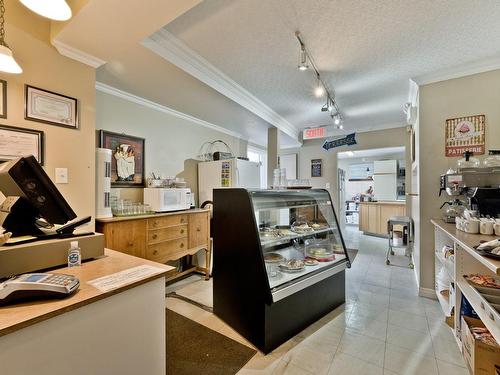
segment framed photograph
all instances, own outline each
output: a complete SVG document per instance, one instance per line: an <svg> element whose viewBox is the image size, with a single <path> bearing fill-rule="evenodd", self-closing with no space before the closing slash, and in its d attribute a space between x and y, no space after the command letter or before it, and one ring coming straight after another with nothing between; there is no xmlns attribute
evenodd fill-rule
<svg viewBox="0 0 500 375"><path fill-rule="evenodd" d="M42 166L44 162L44 152L43 148L44 142L44 135L43 131L21 128L3 125L0 125L0 162L2 162L25 156L33 155Z"/></svg>
<svg viewBox="0 0 500 375"><path fill-rule="evenodd" d="M0 80L0 118L7 118L7 82L4 80Z"/></svg>
<svg viewBox="0 0 500 375"><path fill-rule="evenodd" d="M145 139L129 135L116 133L100 130L99 133L99 143L101 148L106 148L112 150L111 171L111 187L143 187L145 182L145 177L144 175L145 167L144 163L145 159Z"/></svg>
<svg viewBox="0 0 500 375"><path fill-rule="evenodd" d="M322 177L322 159L312 159L311 162L311 177Z"/></svg>
<svg viewBox="0 0 500 375"><path fill-rule="evenodd" d="M25 85L25 119L74 129L79 129L78 110L78 100L74 98L53 92L34 87L29 85Z"/></svg>
<svg viewBox="0 0 500 375"><path fill-rule="evenodd" d="M445 123L445 157L455 157L462 156L466 151L470 151L474 153L474 155L481 155L485 153L485 132L486 128L485 119L485 115L475 115L471 116L447 119Z"/></svg>

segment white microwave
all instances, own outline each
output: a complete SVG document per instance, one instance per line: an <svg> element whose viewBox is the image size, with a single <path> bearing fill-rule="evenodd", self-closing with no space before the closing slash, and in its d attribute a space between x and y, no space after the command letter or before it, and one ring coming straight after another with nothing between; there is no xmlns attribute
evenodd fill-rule
<svg viewBox="0 0 500 375"><path fill-rule="evenodd" d="M150 206L153 211L158 212L163 212L183 210L190 209L192 201L192 194L190 188L144 188L144 203Z"/></svg>

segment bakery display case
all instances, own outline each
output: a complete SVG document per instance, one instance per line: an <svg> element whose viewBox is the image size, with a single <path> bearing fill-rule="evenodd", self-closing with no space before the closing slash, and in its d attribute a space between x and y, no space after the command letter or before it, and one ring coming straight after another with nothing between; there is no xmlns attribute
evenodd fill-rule
<svg viewBox="0 0 500 375"><path fill-rule="evenodd" d="M214 189L214 257L213 280L214 313L225 321L262 351L269 352L336 307L345 302L345 268L351 266L329 193L322 189L298 190L251 190L235 189Z"/></svg>

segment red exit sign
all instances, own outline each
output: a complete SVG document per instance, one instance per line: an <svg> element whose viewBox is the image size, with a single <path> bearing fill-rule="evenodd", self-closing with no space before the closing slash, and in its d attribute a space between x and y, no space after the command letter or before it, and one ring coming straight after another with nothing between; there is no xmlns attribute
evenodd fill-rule
<svg viewBox="0 0 500 375"><path fill-rule="evenodd" d="M303 132L303 138L304 140L322 138L326 137L326 130L324 127L321 127L317 128L305 129Z"/></svg>

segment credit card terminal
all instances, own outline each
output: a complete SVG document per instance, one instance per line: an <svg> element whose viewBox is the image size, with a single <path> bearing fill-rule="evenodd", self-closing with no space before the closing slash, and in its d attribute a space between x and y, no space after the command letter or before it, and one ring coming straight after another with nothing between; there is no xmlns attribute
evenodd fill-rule
<svg viewBox="0 0 500 375"><path fill-rule="evenodd" d="M8 304L27 299L56 298L64 298L74 293L79 288L79 279L71 275L44 273L30 273L13 277L1 283L0 284L0 305Z"/></svg>

